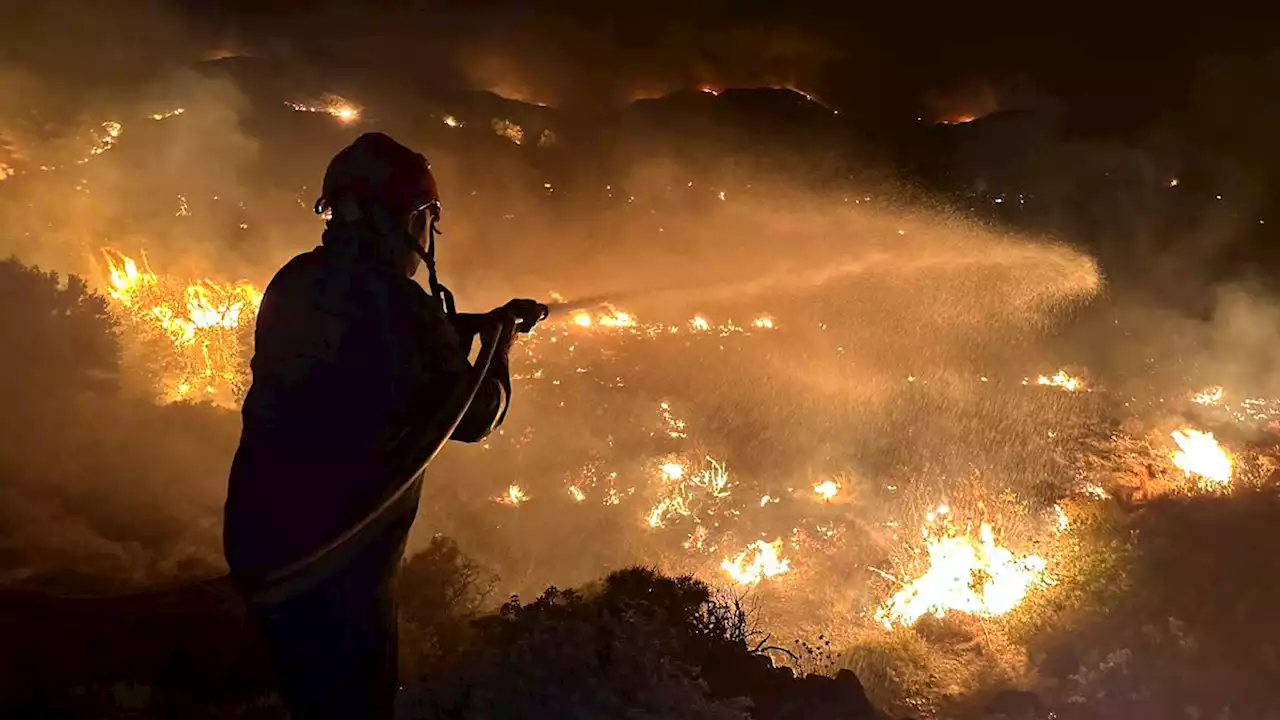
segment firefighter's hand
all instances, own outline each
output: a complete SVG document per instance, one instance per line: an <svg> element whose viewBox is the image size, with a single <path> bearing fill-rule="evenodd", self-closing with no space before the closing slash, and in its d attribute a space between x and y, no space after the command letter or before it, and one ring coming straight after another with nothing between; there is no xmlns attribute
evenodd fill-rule
<svg viewBox="0 0 1280 720"><path fill-rule="evenodd" d="M503 312L508 313L516 318L516 332L526 333L532 330L537 323L547 318L549 314L549 309L546 305L530 299L513 299L499 309Z"/></svg>

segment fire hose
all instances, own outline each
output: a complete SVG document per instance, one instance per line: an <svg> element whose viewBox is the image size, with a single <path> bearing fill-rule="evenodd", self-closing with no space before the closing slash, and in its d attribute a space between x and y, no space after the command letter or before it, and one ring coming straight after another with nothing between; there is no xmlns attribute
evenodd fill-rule
<svg viewBox="0 0 1280 720"><path fill-rule="evenodd" d="M438 413L426 419L422 425L408 428L388 450L394 464L395 476L404 479L376 507L342 533L308 555L261 578L250 595L251 602L272 605L310 589L341 568L388 522L397 515L393 510L417 491L425 469L445 445L470 407L502 343L515 332L518 318L508 313L495 312L491 316L495 321L492 327L480 333L481 345L477 359L466 382L459 384Z"/></svg>

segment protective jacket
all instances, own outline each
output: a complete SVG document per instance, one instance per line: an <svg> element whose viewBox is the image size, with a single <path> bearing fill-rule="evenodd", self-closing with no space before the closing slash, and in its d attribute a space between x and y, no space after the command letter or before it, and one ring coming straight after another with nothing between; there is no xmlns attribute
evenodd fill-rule
<svg viewBox="0 0 1280 720"><path fill-rule="evenodd" d="M409 421L409 413L436 412L469 371L468 352L473 338L462 336L437 302L417 282L392 269L359 231L329 228L320 247L296 257L278 272L266 289L257 318L251 385L243 406L243 431L231 471L225 511L224 547L232 573L259 574L283 567L322 546L372 510L403 478L393 477L384 449L389 434ZM505 353L499 353L452 439L467 442L479 442L502 423L511 386Z"/></svg>

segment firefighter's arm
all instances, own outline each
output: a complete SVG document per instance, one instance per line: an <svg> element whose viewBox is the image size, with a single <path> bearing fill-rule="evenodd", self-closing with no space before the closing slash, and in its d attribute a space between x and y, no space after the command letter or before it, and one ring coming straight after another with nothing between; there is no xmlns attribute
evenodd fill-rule
<svg viewBox="0 0 1280 720"><path fill-rule="evenodd" d="M517 332L530 332L537 323L546 318L549 312L546 306L533 300L515 299L485 315L456 315L451 318L455 329L463 340L461 346L468 355L474 336L494 328L501 328L501 334L496 340L497 346L486 375L468 412L453 434L452 439L464 442L478 442L486 437L504 421L511 396L509 353Z"/></svg>
<svg viewBox="0 0 1280 720"><path fill-rule="evenodd" d="M503 423L508 408L511 395L509 356L513 335L504 330L497 340L498 344L483 381L478 388L470 406L451 435L452 440L470 443L482 441Z"/></svg>

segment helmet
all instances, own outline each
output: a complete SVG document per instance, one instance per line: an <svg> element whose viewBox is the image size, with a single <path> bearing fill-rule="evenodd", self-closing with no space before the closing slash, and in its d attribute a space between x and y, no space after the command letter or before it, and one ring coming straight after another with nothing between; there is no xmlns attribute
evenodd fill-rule
<svg viewBox="0 0 1280 720"><path fill-rule="evenodd" d="M402 145L387 135L375 132L363 134L331 160L324 177L321 196L316 205L317 212L324 212L340 201L352 200L359 204L379 205L396 214L407 215L429 208L433 218L437 217L439 202L438 190L428 162L424 156Z"/></svg>

